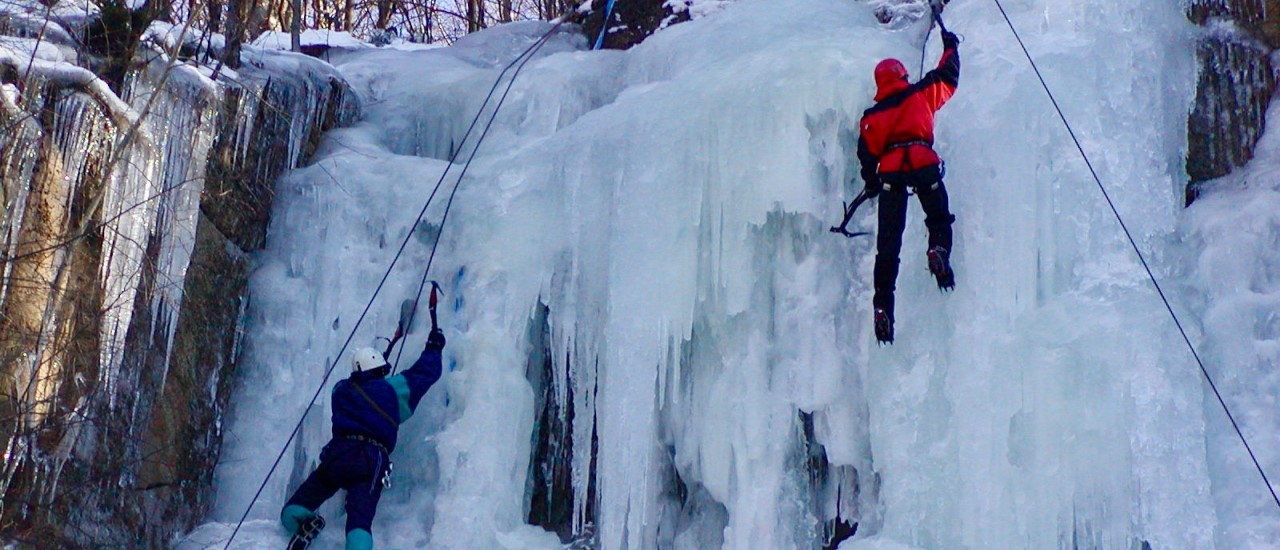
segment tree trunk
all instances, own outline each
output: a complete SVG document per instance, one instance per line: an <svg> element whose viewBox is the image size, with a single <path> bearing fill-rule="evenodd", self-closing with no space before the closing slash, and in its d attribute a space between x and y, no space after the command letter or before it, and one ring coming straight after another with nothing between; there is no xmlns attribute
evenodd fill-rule
<svg viewBox="0 0 1280 550"><path fill-rule="evenodd" d="M240 68L240 55L244 38L246 34L246 22L250 19L249 15L256 6L255 0L229 0L227 20L226 45L223 52L222 62L227 66L233 69Z"/></svg>
<svg viewBox="0 0 1280 550"><path fill-rule="evenodd" d="M303 4L302 0L292 0L293 6L293 11L291 25L291 50L294 52L301 52L301 46L300 35L302 23L302 12Z"/></svg>
<svg viewBox="0 0 1280 550"><path fill-rule="evenodd" d="M379 30L385 30L389 24L389 22L394 12L395 5L392 0L378 0L376 4L377 6L377 16L375 24L375 28Z"/></svg>
<svg viewBox="0 0 1280 550"><path fill-rule="evenodd" d="M498 4L499 8L499 22L508 23L513 20L513 11L512 0L499 0Z"/></svg>
<svg viewBox="0 0 1280 550"><path fill-rule="evenodd" d="M485 12L484 0L467 0L467 10L468 32L475 32L485 28L484 22Z"/></svg>
<svg viewBox="0 0 1280 550"><path fill-rule="evenodd" d="M215 0L210 0L205 3L205 7L208 20L206 21L207 30L213 33L218 33L223 32L222 22L223 14L223 4Z"/></svg>

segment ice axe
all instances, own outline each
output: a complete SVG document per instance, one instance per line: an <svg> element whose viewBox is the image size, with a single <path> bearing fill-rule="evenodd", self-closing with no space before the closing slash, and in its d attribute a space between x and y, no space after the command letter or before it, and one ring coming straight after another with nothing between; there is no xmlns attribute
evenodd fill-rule
<svg viewBox="0 0 1280 550"><path fill-rule="evenodd" d="M409 332L412 320L416 307L416 301L407 299L401 302L400 310L400 314L397 327L393 337L388 342L384 357L389 356L396 343L405 335Z"/></svg>
<svg viewBox="0 0 1280 550"><path fill-rule="evenodd" d="M944 33L948 32L941 18L941 14L949 0L930 0L929 3L932 19L928 30L925 37L925 41L922 47L920 70L919 74L923 76L924 70L925 53L927 49L928 40L932 33L933 28L935 24L939 26Z"/></svg>
<svg viewBox="0 0 1280 550"><path fill-rule="evenodd" d="M432 288L429 298L429 311L432 324L432 332L438 330L437 312L438 296L443 294L439 284L435 281L431 281Z"/></svg>
<svg viewBox="0 0 1280 550"><path fill-rule="evenodd" d="M870 234L867 232L849 232L846 228L858 207L863 203L870 199L864 189L852 202L846 205L843 220L839 226L834 226L830 228L830 232L841 234L850 238Z"/></svg>
<svg viewBox="0 0 1280 550"><path fill-rule="evenodd" d="M945 5L945 2L938 0L932 0L931 2L932 16L934 21L939 27L943 33L949 32L948 31L942 19L941 14Z"/></svg>

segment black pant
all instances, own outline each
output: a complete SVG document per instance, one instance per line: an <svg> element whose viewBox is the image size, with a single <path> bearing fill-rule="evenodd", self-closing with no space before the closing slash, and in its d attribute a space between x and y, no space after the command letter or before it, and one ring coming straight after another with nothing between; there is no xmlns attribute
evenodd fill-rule
<svg viewBox="0 0 1280 550"><path fill-rule="evenodd" d="M340 489L346 489L346 531L362 529L369 533L383 487L382 478L387 469L388 458L382 449L371 443L351 439L335 438L321 451L319 468L313 471L288 501L286 505L299 505L313 512Z"/></svg>
<svg viewBox="0 0 1280 550"><path fill-rule="evenodd" d="M894 293L899 267L899 258L906 221L909 188L916 194L926 215L925 222L928 232L929 248L942 247L950 253L952 246L952 224L955 218L950 212L948 195L942 180L941 166L935 165L912 171L880 175L882 182L890 186L889 190L881 190L879 197L877 247L874 271L874 289L873 306L887 310L891 315L894 310Z"/></svg>

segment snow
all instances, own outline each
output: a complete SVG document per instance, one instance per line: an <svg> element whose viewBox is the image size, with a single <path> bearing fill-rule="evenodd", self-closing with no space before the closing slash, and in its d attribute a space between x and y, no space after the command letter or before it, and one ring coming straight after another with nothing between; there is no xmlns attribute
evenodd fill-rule
<svg viewBox="0 0 1280 550"><path fill-rule="evenodd" d="M837 550L916 550L916 548L905 544L881 537L876 536L863 539L856 539L842 543Z"/></svg>
<svg viewBox="0 0 1280 550"><path fill-rule="evenodd" d="M0 43L0 64L11 66L20 74L28 72L55 81L80 85L106 108L120 126L130 126L138 119L138 114L112 91L104 81L91 71L65 61L62 55L44 45L32 40L11 39Z"/></svg>
<svg viewBox="0 0 1280 550"><path fill-rule="evenodd" d="M67 44L77 43L63 26L74 27L99 12L98 6L91 2L76 2L60 1L47 4L36 0L0 0L0 12L14 18L17 22L38 33L43 29L47 39L51 39ZM47 24L54 20L59 24Z"/></svg>
<svg viewBox="0 0 1280 550"><path fill-rule="evenodd" d="M182 45L204 48L220 52L225 48L226 39L224 35L191 28L186 25L176 25L163 21L153 21L143 35L143 40L152 42L169 51L177 50Z"/></svg>
<svg viewBox="0 0 1280 550"><path fill-rule="evenodd" d="M532 312L547 304L556 372L574 377L576 503L581 520L592 421L599 434L599 542L601 548L787 548L812 546L812 513L795 463L797 410L813 414L816 435L832 462L880 478L857 535L840 549L1021 548L1267 548L1280 538L1280 523L1190 355L994 4L953 3L947 25L965 36L960 92L938 115L937 148L946 160L956 227L957 291L940 295L924 267L922 212L911 206L898 285L898 343L877 348L869 327L873 242L826 232L860 184L852 152L858 116L871 103L873 65L889 55L916 65L927 22L909 18L908 3L825 0L741 0L688 23L672 26L630 51L587 52L583 38L560 34L521 73L458 192L430 275L444 284L447 375L401 432L393 487L384 495L374 530L380 548L561 548L555 535L523 522L535 398L525 377ZM347 369L337 352L442 172L447 195L461 167L446 164L501 69L550 26L523 22L477 33L449 48L415 51L363 48L335 53L330 59L362 96L364 121L328 135L312 163L280 181L268 248L256 256L241 386L228 426L214 515L179 548L221 547L321 383L324 387L233 547L281 546L284 534L268 526L328 440L327 390ZM1193 29L1176 4L1133 0L1030 0L1006 6L1129 227L1245 420L1266 465L1279 472L1274 413L1275 301L1278 137L1269 132L1263 156L1183 216L1185 118L1194 89ZM353 340L358 347L392 331L400 300L413 295L445 206L439 195ZM724 507L674 524L666 479L673 466L690 490ZM320 510L331 521L317 548L339 548L343 515L337 498ZM863 207L850 230L874 230L873 208ZM426 338L421 326L406 339L406 362ZM899 7L898 18L882 26L875 11Z"/></svg>
<svg viewBox="0 0 1280 550"><path fill-rule="evenodd" d="M335 31L319 29L310 29L300 32L300 45L304 46L315 45L326 45L331 47L348 48L362 48L371 46L355 38L351 33L344 31ZM290 32L268 31L263 33L252 42L253 46L264 49L285 50L291 50L291 36Z"/></svg>
<svg viewBox="0 0 1280 550"><path fill-rule="evenodd" d="M0 47L13 52L40 60L55 63L67 61L62 51L54 45L44 41L31 38L23 38L4 36L0 38Z"/></svg>

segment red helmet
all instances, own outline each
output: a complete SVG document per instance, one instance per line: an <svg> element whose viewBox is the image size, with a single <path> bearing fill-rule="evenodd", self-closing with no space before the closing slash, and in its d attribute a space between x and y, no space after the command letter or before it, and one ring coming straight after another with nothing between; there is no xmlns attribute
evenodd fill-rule
<svg viewBox="0 0 1280 550"><path fill-rule="evenodd" d="M905 81L908 77L908 73L906 68L898 59L889 58L882 61L877 64L874 70L874 77L878 89L883 89L887 86L899 80Z"/></svg>

